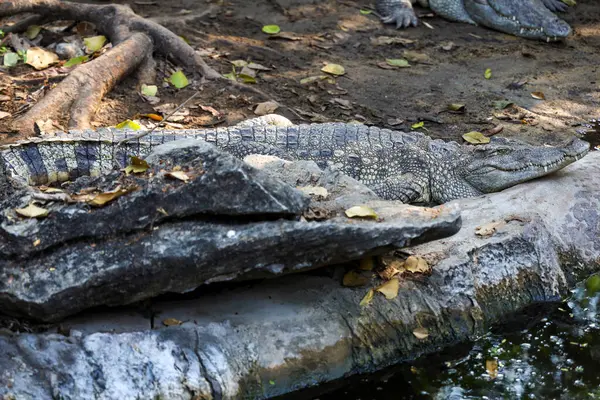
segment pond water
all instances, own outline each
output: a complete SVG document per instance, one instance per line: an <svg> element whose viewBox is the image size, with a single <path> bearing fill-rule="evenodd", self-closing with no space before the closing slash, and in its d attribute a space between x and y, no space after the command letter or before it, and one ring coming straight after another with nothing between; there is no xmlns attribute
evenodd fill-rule
<svg viewBox="0 0 600 400"><path fill-rule="evenodd" d="M514 320L503 324L502 329L494 329L491 333L475 342L462 345L445 352L417 360L409 364L400 365L373 375L356 377L337 383L336 389L330 388L328 392L317 394L306 394L294 398L329 400L338 399L361 400L439 399L600 399L600 276L594 275L574 289L569 299L561 303L546 304L526 310Z"/></svg>

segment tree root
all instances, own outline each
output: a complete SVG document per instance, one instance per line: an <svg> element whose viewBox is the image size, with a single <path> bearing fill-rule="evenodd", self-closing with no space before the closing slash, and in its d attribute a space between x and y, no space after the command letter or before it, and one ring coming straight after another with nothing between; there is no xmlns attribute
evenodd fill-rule
<svg viewBox="0 0 600 400"><path fill-rule="evenodd" d="M149 84L155 79L153 52L162 54L184 68L199 73L206 79L216 80L244 91L248 91L265 99L269 99L268 95L257 89L224 78L207 64L189 45L173 32L155 22L143 18L134 13L129 7L115 4L102 5L79 3L71 3L58 0L21 0L17 1L0 1L0 17L24 13L34 14L29 19L48 21L61 20L87 21L95 24L97 30L107 36L114 47L100 57L78 66L55 88L26 113L13 121L13 128L23 134L33 134L35 121L48 119L69 112L69 129L89 129L91 121L102 98L124 77L137 70L139 82ZM26 28L25 24L19 24L20 29Z"/></svg>

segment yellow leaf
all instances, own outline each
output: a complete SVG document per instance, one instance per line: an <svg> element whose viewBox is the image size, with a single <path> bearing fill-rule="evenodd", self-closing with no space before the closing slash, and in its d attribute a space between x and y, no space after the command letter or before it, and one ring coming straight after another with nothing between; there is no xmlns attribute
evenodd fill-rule
<svg viewBox="0 0 600 400"><path fill-rule="evenodd" d="M142 173L148 170L149 166L147 162L146 161L135 156L131 156L131 161L129 165L125 168L125 172L126 174L135 173Z"/></svg>
<svg viewBox="0 0 600 400"><path fill-rule="evenodd" d="M421 340L426 339L429 335L429 333L427 329L422 327L420 327L413 330L413 334L416 338Z"/></svg>
<svg viewBox="0 0 600 400"><path fill-rule="evenodd" d="M576 1L574 0L562 0L563 3L567 4L567 5L572 7L576 5Z"/></svg>
<svg viewBox="0 0 600 400"><path fill-rule="evenodd" d="M180 70L179 70L175 72L170 76L169 81L172 85L179 89L186 87L189 83L187 78L184 73Z"/></svg>
<svg viewBox="0 0 600 400"><path fill-rule="evenodd" d="M350 208L345 211L345 215L350 218L359 217L364 218L368 218L377 219L378 216L374 210L368 207L364 206L355 206Z"/></svg>
<svg viewBox="0 0 600 400"><path fill-rule="evenodd" d="M168 318L162 321L163 325L168 326L177 326L182 324L184 322L174 318Z"/></svg>
<svg viewBox="0 0 600 400"><path fill-rule="evenodd" d="M464 140L472 144L485 144L490 142L490 138L485 136L480 132L475 131L471 131L463 135L462 136Z"/></svg>
<svg viewBox="0 0 600 400"><path fill-rule="evenodd" d="M422 121L419 122L412 125L411 126L412 129L416 129L423 128L424 126L424 122Z"/></svg>
<svg viewBox="0 0 600 400"><path fill-rule="evenodd" d="M345 70L343 66L342 66L338 64L327 63L321 70L321 71L334 75L338 76L343 75L345 74Z"/></svg>
<svg viewBox="0 0 600 400"><path fill-rule="evenodd" d="M29 218L41 218L45 217L49 214L49 210L39 207L32 203L30 203L27 207L20 209L15 209L15 212L21 216Z"/></svg>
<svg viewBox="0 0 600 400"><path fill-rule="evenodd" d="M46 68L50 65L59 61L59 57L54 53L38 47L34 47L27 50L26 57L26 64L30 65L37 70L41 70Z"/></svg>
<svg viewBox="0 0 600 400"><path fill-rule="evenodd" d="M142 84L141 89L141 93L146 96L156 96L157 92L158 89L156 85L150 85Z"/></svg>
<svg viewBox="0 0 600 400"><path fill-rule="evenodd" d="M485 80L486 79L491 79L492 75L492 70L489 68L487 68L484 73Z"/></svg>
<svg viewBox="0 0 600 400"><path fill-rule="evenodd" d="M115 127L119 129L124 129L137 130L141 129L141 126L137 123L133 121L128 119L116 125Z"/></svg>
<svg viewBox="0 0 600 400"><path fill-rule="evenodd" d="M102 206L106 204L127 193L129 191L124 189L119 189L114 191L101 193L94 196L88 203L95 206Z"/></svg>
<svg viewBox="0 0 600 400"><path fill-rule="evenodd" d="M321 76L313 76L301 79L300 82L300 84L306 84L314 82L320 80L327 79L327 76L323 75L319 75Z"/></svg>
<svg viewBox="0 0 600 400"><path fill-rule="evenodd" d="M25 33L25 35L28 39L32 40L38 35L41 30L41 26L37 25L29 25Z"/></svg>
<svg viewBox="0 0 600 400"><path fill-rule="evenodd" d="M344 275L343 280L343 286L348 287L353 287L364 286L370 282L370 277L363 275L357 271L351 270Z"/></svg>
<svg viewBox="0 0 600 400"><path fill-rule="evenodd" d="M495 379L498 375L498 361L494 359L490 360L486 360L486 370L491 379Z"/></svg>
<svg viewBox="0 0 600 400"><path fill-rule="evenodd" d="M405 59L386 59L386 62L387 64L392 66L405 68L410 66L409 62Z"/></svg>
<svg viewBox="0 0 600 400"><path fill-rule="evenodd" d="M393 299L398 295L399 287L399 280L394 278L386 282L375 289L377 291L381 293L388 299Z"/></svg>
<svg viewBox="0 0 600 400"><path fill-rule="evenodd" d="M464 112L465 110L465 105L463 104L453 103L448 105L448 110L456 112Z"/></svg>
<svg viewBox="0 0 600 400"><path fill-rule="evenodd" d="M374 290L371 288L365 295L359 304L361 306L365 306L369 304L372 300L374 296Z"/></svg>
<svg viewBox="0 0 600 400"><path fill-rule="evenodd" d="M431 270L426 260L419 256L409 256L406 260L403 265L405 270L414 273L429 273Z"/></svg>
<svg viewBox="0 0 600 400"><path fill-rule="evenodd" d="M190 178L185 172L181 171L170 171L172 172L167 172L165 175L172 178L178 179L182 181L187 182Z"/></svg>
<svg viewBox="0 0 600 400"><path fill-rule="evenodd" d="M100 36L96 36L85 38L83 39L86 47L89 53L92 53L97 51L101 49L107 40L105 36L99 35Z"/></svg>

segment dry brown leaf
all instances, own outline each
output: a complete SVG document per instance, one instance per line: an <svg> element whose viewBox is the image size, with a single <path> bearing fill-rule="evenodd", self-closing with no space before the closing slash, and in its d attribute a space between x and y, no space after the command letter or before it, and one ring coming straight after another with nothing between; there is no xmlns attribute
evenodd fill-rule
<svg viewBox="0 0 600 400"><path fill-rule="evenodd" d="M127 189L118 189L113 191L101 193L96 195L87 202L94 206L103 206L109 203L119 197L129 192Z"/></svg>
<svg viewBox="0 0 600 400"><path fill-rule="evenodd" d="M498 361L494 359L490 360L486 360L486 370L491 379L495 379L498 375Z"/></svg>
<svg viewBox="0 0 600 400"><path fill-rule="evenodd" d="M178 179L185 182L189 181L190 177L184 172L180 170L176 171L167 172L165 175L165 176L173 178Z"/></svg>
<svg viewBox="0 0 600 400"><path fill-rule="evenodd" d="M506 222L504 221L493 221L491 222L475 228L475 234L479 236L486 237L492 236L497 230L506 224Z"/></svg>
<svg viewBox="0 0 600 400"><path fill-rule="evenodd" d="M46 68L50 65L59 61L58 55L54 53L39 47L35 47L27 50L26 57L26 64L30 65L37 70L41 70Z"/></svg>
<svg viewBox="0 0 600 400"><path fill-rule="evenodd" d="M531 95L534 99L545 100L545 96L543 92L532 92Z"/></svg>
<svg viewBox="0 0 600 400"><path fill-rule="evenodd" d="M168 326L177 326L182 324L184 322L174 318L168 318L162 321L163 325Z"/></svg>
<svg viewBox="0 0 600 400"><path fill-rule="evenodd" d="M398 295L399 287L399 280L394 278L386 282L375 289L377 291L381 293L388 299L393 299Z"/></svg>
<svg viewBox="0 0 600 400"><path fill-rule="evenodd" d="M417 339L422 340L426 339L429 335L429 333L427 329L422 327L420 327L413 330L413 334Z"/></svg>
<svg viewBox="0 0 600 400"><path fill-rule="evenodd" d="M414 273L422 273L426 274L431 272L431 269L428 264L426 260L420 256L409 256L404 263L404 267L406 271Z"/></svg>
<svg viewBox="0 0 600 400"><path fill-rule="evenodd" d="M49 210L39 207L32 203L30 203L27 207L19 209L15 209L15 211L18 215L29 218L42 218L46 217L49 213Z"/></svg>
<svg viewBox="0 0 600 400"><path fill-rule="evenodd" d="M258 104L254 111L255 114L261 116L273 113L273 112L279 108L279 104L277 102L271 101L266 101L268 102L263 102Z"/></svg>
<svg viewBox="0 0 600 400"><path fill-rule="evenodd" d="M372 300L374 296L374 289L371 288L365 295L359 304L361 306L365 306L369 304Z"/></svg>

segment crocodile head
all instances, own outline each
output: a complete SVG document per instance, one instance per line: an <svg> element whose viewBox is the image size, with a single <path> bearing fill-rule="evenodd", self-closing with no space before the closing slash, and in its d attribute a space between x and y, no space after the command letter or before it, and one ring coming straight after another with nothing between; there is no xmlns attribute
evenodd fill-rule
<svg viewBox="0 0 600 400"><path fill-rule="evenodd" d="M469 146L461 162L462 166L458 168L463 179L476 189L483 193L495 192L535 178L543 176L559 170L585 156L589 149L589 143L575 138L567 144L559 147L541 146L533 146L517 140L504 138L493 138L489 144L476 146Z"/></svg>
<svg viewBox="0 0 600 400"><path fill-rule="evenodd" d="M479 24L507 33L531 39L538 39L548 41L560 40L568 36L571 31L570 26L564 21L559 18L546 7L541 0L463 0L465 8L472 19Z"/></svg>

